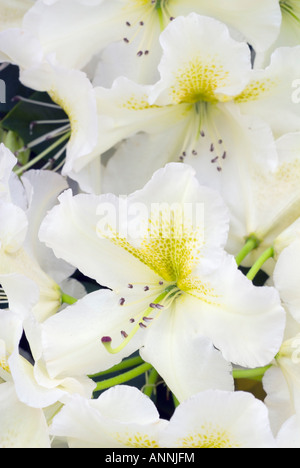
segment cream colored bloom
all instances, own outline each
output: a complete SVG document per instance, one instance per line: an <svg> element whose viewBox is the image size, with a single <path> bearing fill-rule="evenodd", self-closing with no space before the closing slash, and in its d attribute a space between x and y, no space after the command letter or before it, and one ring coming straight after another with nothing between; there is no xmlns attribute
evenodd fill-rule
<svg viewBox="0 0 300 468"><path fill-rule="evenodd" d="M280 9L281 9L282 18L279 35L276 40L266 52L259 53L255 61L255 66L268 65L272 53L276 48L290 46L288 47L298 46L300 41L300 7L299 0L279 0Z"/></svg>
<svg viewBox="0 0 300 468"><path fill-rule="evenodd" d="M67 115L69 123L64 130L64 134L70 131L70 137L66 145L66 160L62 169L62 175L70 177L79 182L83 190L91 191L91 187L96 187L100 185L100 161L95 160L90 165L91 159L91 154L96 145L98 136L98 121L95 96L93 87L90 82L85 73L77 70L71 70L57 64L51 60L43 62L36 66L22 71L20 75L20 79L24 85L39 91L47 92L53 101L63 109Z"/></svg>
<svg viewBox="0 0 300 468"><path fill-rule="evenodd" d="M48 209L55 205L58 194L67 188L65 180L59 175L45 171L33 171L27 172L20 181L11 170L16 163L16 159L2 143L0 147L0 158L3 167L7 167L2 177L2 195L0 199L1 226L0 231L0 282L7 296L9 301L18 301L22 307L21 291L33 296L32 306L35 302L37 289L39 299L33 308L37 320L42 321L61 307L61 297L60 284L74 272L74 268L56 259L52 252L39 242L37 235L41 221ZM31 279L35 287L31 290L23 291L21 276Z"/></svg>
<svg viewBox="0 0 300 468"><path fill-rule="evenodd" d="M152 86L141 86L123 78L116 79L111 89L95 88L99 112L99 138L97 148L99 155L118 144L116 152L106 165L103 178L104 190L120 194L127 193L141 187L155 170L170 161L186 162L196 168L200 177L203 163L210 172L210 179L219 180L225 171L238 178L240 158L246 159L250 166L253 161L263 167L273 169L277 162L277 154L272 129L267 119L262 121L262 113L259 105L256 115L253 108L247 113L244 107L248 101L263 99L264 95L262 88L267 92L266 81L262 81L261 93L251 87L253 75L250 53L247 44L238 42L232 39L225 25L213 19L193 14L186 17L178 17L165 29L160 38L163 53L159 68L160 80ZM281 78L281 87L285 86L286 93L290 91L289 84ZM138 157L143 152L143 158Z"/></svg>
<svg viewBox="0 0 300 468"><path fill-rule="evenodd" d="M93 56L105 50L105 73L116 76L128 76L139 82L152 83L157 74L157 67L161 52L158 38L160 34L172 20L173 18L193 12L218 19L229 26L234 36L247 41L258 51L264 51L274 42L279 32L281 20L281 13L277 0L227 0L226 5L220 0L96 0L91 3L89 0L59 0L51 3L39 0L24 18L23 27L38 37L45 54L54 53L60 64L72 68L81 68L88 64Z"/></svg>
<svg viewBox="0 0 300 468"><path fill-rule="evenodd" d="M55 254L76 266L85 274L113 291L101 291L88 296L43 324L45 361L52 376L61 375L65 367L97 373L97 366L107 368L139 349L144 360L154 366L181 401L189 393L190 389L214 380L214 372L209 373L202 367L201 350L206 348L215 366L220 366L220 380L212 384L214 388L231 383L226 376L228 365L222 359L252 367L268 364L277 352L282 340L285 318L277 293L273 288L256 288L237 268L236 261L223 250L227 238L228 222L227 211L217 193L199 185L191 167L173 163L158 171L144 188L124 199L106 195L99 197L84 195L74 196L68 191L60 199L60 205L52 210L44 220L40 233L41 240L54 250ZM101 337L104 343L113 347L113 355L101 348ZM213 353L209 341L221 352L221 356ZM202 380L194 377L202 372L206 375ZM190 359L193 353L200 358ZM196 361L199 370L193 370Z"/></svg>
<svg viewBox="0 0 300 468"><path fill-rule="evenodd" d="M168 422L160 418L157 410L153 402L134 387L124 386L115 386L100 395L99 399L89 400L74 395L55 418L49 431L55 436L67 438L69 448L159 448L159 435L168 423Z"/></svg>
<svg viewBox="0 0 300 468"><path fill-rule="evenodd" d="M0 427L0 448L50 448L50 440L48 426L42 408L33 407L23 402L19 397L11 371L11 359L17 360L25 362L25 359L20 356L18 348L23 330L21 320L11 310L0 310L0 418L1 422ZM26 394L27 388L26 381L27 377L26 373L22 376L20 389Z"/></svg>
<svg viewBox="0 0 300 468"><path fill-rule="evenodd" d="M270 415L272 426L276 435L282 424L295 414L299 417L300 413L300 305L299 282L300 241L296 240L285 249L281 253L278 258L273 275L274 284L280 295L282 303L287 312L287 323L283 342L272 366L266 373L263 381L267 396L265 401L270 411Z"/></svg>
<svg viewBox="0 0 300 468"><path fill-rule="evenodd" d="M78 397L73 397L55 418L50 429L51 434L61 437L66 437L70 448L179 448L184 449L207 448L275 448L275 441L270 428L267 410L263 403L257 400L250 394L238 392L206 391L193 396L179 405L170 421L160 419L154 404L134 387L118 386L105 392L96 400L88 400Z"/></svg>
<svg viewBox="0 0 300 468"><path fill-rule="evenodd" d="M166 428L162 433L160 443L162 447L175 448L276 448L275 441L270 426L267 409L263 403L255 399L250 393L213 391L209 390L193 396L178 407Z"/></svg>

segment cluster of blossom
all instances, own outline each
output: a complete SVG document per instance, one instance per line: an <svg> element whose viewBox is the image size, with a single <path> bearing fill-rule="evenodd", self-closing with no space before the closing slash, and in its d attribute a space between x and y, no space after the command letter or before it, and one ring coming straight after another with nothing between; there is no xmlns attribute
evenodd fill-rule
<svg viewBox="0 0 300 468"><path fill-rule="evenodd" d="M16 151L5 140L0 149L0 447L41 448L61 447L274 448L300 448L300 44L300 0L20 0L0 0L0 63L18 66L20 83L35 91L48 93L54 107L62 108L68 118L44 123L54 125L51 132ZM158 381L162 381L174 398L174 412L170 419L162 418L152 396ZM48 155L47 151L21 165L19 154L32 148L38 141L49 142L49 151L58 148L49 165L34 167ZM236 379L262 380L264 399L236 387ZM77 270L100 286L89 294L74 275ZM141 389L129 384L132 378L146 374L146 385ZM260 286L253 281L262 269L268 280ZM117 369L123 373L103 381L104 376ZM20 345L25 336L28 350ZM32 122L32 128L44 122Z"/></svg>

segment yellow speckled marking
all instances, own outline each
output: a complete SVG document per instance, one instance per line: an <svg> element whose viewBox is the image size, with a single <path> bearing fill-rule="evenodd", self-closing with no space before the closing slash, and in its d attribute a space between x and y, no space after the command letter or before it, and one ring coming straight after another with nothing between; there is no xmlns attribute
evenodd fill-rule
<svg viewBox="0 0 300 468"><path fill-rule="evenodd" d="M147 96L139 97L132 95L133 96L129 97L126 101L121 104L122 107L130 110L134 110L136 111L149 109L158 108L159 106L154 105L150 105L148 101L147 100Z"/></svg>
<svg viewBox="0 0 300 468"><path fill-rule="evenodd" d="M99 236L107 238L116 245L124 249L160 276L164 281L176 284L179 290L187 292L203 302L219 307L218 296L210 285L202 282L200 278L193 276L192 272L194 268L201 260L201 253L205 243L204 239L203 226L194 227L188 217L183 214L181 205L174 204L177 206L172 208L167 204L158 204L157 210L153 207L151 213L151 217L147 220L148 226L148 233L140 242L139 248L134 246L125 238L121 236L110 225L110 229L109 235L98 231Z"/></svg>
<svg viewBox="0 0 300 468"><path fill-rule="evenodd" d="M178 440L176 446L182 448L237 448L240 446L227 431L223 429L218 427L214 427L210 424L202 425L201 432L197 433L197 432L190 434L186 437L182 438Z"/></svg>
<svg viewBox="0 0 300 468"><path fill-rule="evenodd" d="M276 86L276 82L273 80L269 79L265 79L260 81L259 80L249 83L241 94L235 98L235 102L240 103L251 101L254 101L258 99L264 94L268 93L270 91Z"/></svg>
<svg viewBox="0 0 300 468"><path fill-rule="evenodd" d="M134 434L125 434L123 435L117 434L117 440L122 444L128 447L137 448L159 448L159 446L158 441L154 439L150 436L146 434L142 434L138 432Z"/></svg>
<svg viewBox="0 0 300 468"><path fill-rule="evenodd" d="M225 70L223 66L217 64L220 58L216 57L207 57L204 59L197 57L192 60L178 71L175 76L176 84L171 87L174 103L195 103L200 101L211 102L218 102L218 98L215 93L218 87L226 85L229 76L229 72Z"/></svg>
<svg viewBox="0 0 300 468"><path fill-rule="evenodd" d="M0 367L5 371L9 373L10 373L10 369L8 363L7 364L7 359L4 357L3 356L0 360Z"/></svg>
<svg viewBox="0 0 300 468"><path fill-rule="evenodd" d="M176 282L188 276L192 271L194 265L199 261L201 248L204 244L204 240L202 230L202 226L194 229L190 220L183 216L180 206L172 208L167 204L163 204L163 206L159 205L156 210L153 206L151 216L148 220L148 233L141 241L139 248L135 247L129 243L127 239L120 237L117 232L112 232L108 238L116 245L120 246L154 271L166 281L172 282ZM103 237L103 232L99 234Z"/></svg>

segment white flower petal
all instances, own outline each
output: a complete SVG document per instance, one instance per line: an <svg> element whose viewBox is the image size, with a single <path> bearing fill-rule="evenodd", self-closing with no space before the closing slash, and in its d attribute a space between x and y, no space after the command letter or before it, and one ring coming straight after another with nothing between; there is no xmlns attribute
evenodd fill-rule
<svg viewBox="0 0 300 468"><path fill-rule="evenodd" d="M43 271L49 275L53 280L59 283L74 273L75 268L56 258L51 250L45 247L38 239L38 233L42 221L50 209L56 205L59 194L68 188L68 184L64 178L58 174L48 171L38 171L32 170L26 172L22 177L22 182L29 184L31 191L29 198L29 206L26 212L29 225L26 240L24 246L28 254L37 261Z"/></svg>
<svg viewBox="0 0 300 468"><path fill-rule="evenodd" d="M121 361L123 357L131 355L141 346L141 336L137 333L135 338L126 346L125 350L117 354L109 354L100 341L105 336L110 336L114 345L118 346L123 340L121 332L130 326L130 318L136 313L130 308L120 307L119 302L120 298L110 291L104 290L89 294L72 306L65 309L42 324L42 351L47 370L51 378L60 378L66 374L71 375L84 375L93 374L110 368Z"/></svg>
<svg viewBox="0 0 300 468"><path fill-rule="evenodd" d="M210 340L205 337L198 334L193 322L187 322L180 306L177 302L175 307L170 310L162 312L161 316L150 325L148 333L140 353L144 360L151 363L180 402L201 391L209 389L233 390L233 379L231 373L231 367L229 363L225 361L220 352L214 348Z"/></svg>
<svg viewBox="0 0 300 468"><path fill-rule="evenodd" d="M9 185L11 177L12 171L17 162L17 160L8 148L2 143L0 145L0 193L1 199L5 200L10 201L10 194Z"/></svg>
<svg viewBox="0 0 300 468"><path fill-rule="evenodd" d="M294 402L292 400L289 385L288 381L280 368L273 365L265 374L263 380L263 386L266 393L265 403L268 409L271 427L274 434L276 435L282 426L291 416L295 414Z"/></svg>
<svg viewBox="0 0 300 468"><path fill-rule="evenodd" d="M140 85L124 77L119 77L114 82L111 89L107 89L100 87L95 87L95 93L98 107L99 127L99 135L97 147L98 155L106 151L122 140L142 131L153 134L171 129L178 121L182 121L185 117L186 111L186 105L180 106L176 109L169 107L161 107L149 104L149 95L151 88L150 86Z"/></svg>
<svg viewBox="0 0 300 468"><path fill-rule="evenodd" d="M73 397L55 418L50 429L52 434L59 436L67 437L71 448L90 447L88 448L128 447L145 448L158 447L158 439L160 431L164 428L167 422L159 419L159 415L152 401L135 388L123 385L114 387L105 392L96 400L85 400L79 397Z"/></svg>
<svg viewBox="0 0 300 468"><path fill-rule="evenodd" d="M24 18L23 26L34 33L38 38L46 55L55 52L58 61L70 68L82 68L88 63L94 53L98 52L104 46L117 39L120 33L116 27L114 19L120 8L120 2L105 2L101 0L86 3L76 0L65 0L46 4L44 1L37 1ZM82 32L78 33L82 27Z"/></svg>
<svg viewBox="0 0 300 468"><path fill-rule="evenodd" d="M224 392L215 390L199 393L181 404L176 410L168 426L161 437L161 446L166 447L195 448L275 448L275 442L269 425L267 409L262 402L257 400L250 393L236 392Z"/></svg>
<svg viewBox="0 0 300 468"><path fill-rule="evenodd" d="M0 3L1 16L0 23L0 30L4 30L21 26L23 18L25 14L34 4L34 0L1 0Z"/></svg>
<svg viewBox="0 0 300 468"><path fill-rule="evenodd" d="M300 279L299 265L300 253L300 244L299 240L295 240L292 244L282 251L277 261L273 276L274 284L278 291L283 302L295 320L299 323L300 321L300 296L298 287Z"/></svg>
<svg viewBox="0 0 300 468"><path fill-rule="evenodd" d="M249 47L245 44L234 41L230 36L227 27L223 24L211 18L203 17L193 13L188 16L175 19L161 35L160 40L163 51L163 56L159 66L161 80L153 88L150 95L150 103L155 103L161 105L184 103L193 103L203 100L210 102L217 100L226 100L240 93L248 82L251 68Z"/></svg>
<svg viewBox="0 0 300 468"><path fill-rule="evenodd" d="M23 244L27 234L28 225L28 221L26 216L22 209L10 203L6 203L0 200L0 209L1 217L2 221L0 229L0 239L1 255L5 255L14 254ZM3 267L1 270L3 271Z"/></svg>
<svg viewBox="0 0 300 468"><path fill-rule="evenodd" d="M50 448L50 441L48 427L42 410L29 407L20 402L16 396L13 385L9 383L0 384L0 416L1 420L0 437L0 448Z"/></svg>
<svg viewBox="0 0 300 468"><path fill-rule="evenodd" d="M225 359L245 367L260 367L269 364L277 353L282 342L285 324L285 312L281 305L279 296L275 288L267 287L255 287L237 268L234 258L224 255L223 262L211 275L202 276L200 269L194 277L186 279L186 284L183 283L181 287L190 289L182 299L187 316L187 320L192 320L197 326L198 332L210 338L216 348L220 349ZM199 298L199 307L195 308L195 298ZM196 288L193 290L193 281ZM190 293L191 298L187 298Z"/></svg>
<svg viewBox="0 0 300 468"><path fill-rule="evenodd" d="M8 29L0 32L0 62L5 62L14 64L24 69L38 65L41 61L43 57L42 49L38 40L29 31L17 28L19 29Z"/></svg>
<svg viewBox="0 0 300 468"><path fill-rule="evenodd" d="M80 160L80 158L85 156L93 150L97 141L97 117L96 102L93 88L85 73L75 70L70 70L49 61L45 61L38 66L23 71L20 75L21 82L26 86L39 91L48 92L53 101L60 106L66 113L70 121L71 129L71 136L67 146L67 159L63 171L63 175L67 175Z"/></svg>
<svg viewBox="0 0 300 468"><path fill-rule="evenodd" d="M300 430L299 419L294 415L284 423L279 432L276 438L278 448L300 449L300 444L299 442L300 438Z"/></svg>
<svg viewBox="0 0 300 468"><path fill-rule="evenodd" d="M115 198L108 196L104 198L88 195L79 195L74 198L69 190L59 197L60 205L54 208L45 219L40 230L40 240L53 249L56 256L65 260L76 267L87 276L96 280L100 285L118 288L123 287L133 282L154 282L156 275L124 249L115 245L108 239L100 238L97 234L97 224L102 218L97 214L101 202L105 210L117 208L119 204ZM118 211L114 211L112 215L117 215ZM127 270L130 263L130 272ZM72 244L69 240L71 235Z"/></svg>
<svg viewBox="0 0 300 468"><path fill-rule="evenodd" d="M254 70L250 83L236 99L236 101L240 106L242 113L247 114L258 115L270 124L276 138L278 138L287 133L298 132L300 128L300 118L299 107L297 97L297 90L294 85L300 73L299 61L300 55L300 46L290 48L286 47L277 49L273 54L271 58L271 64L264 70Z"/></svg>
<svg viewBox="0 0 300 468"><path fill-rule="evenodd" d="M252 45L256 51L266 50L274 41L278 35L281 23L281 14L279 5L277 0L267 0L263 1L257 0L228 0L225 4L219 0L174 0L174 17L180 14L185 15L192 11L199 14L212 17L221 21L229 26L232 34L238 40L245 40Z"/></svg>
<svg viewBox="0 0 300 468"><path fill-rule="evenodd" d="M3 288L8 299L9 306L11 311L18 315L22 320L25 320L39 301L39 290L37 284L25 276L17 273L13 273L9 274L0 274L0 282Z"/></svg>

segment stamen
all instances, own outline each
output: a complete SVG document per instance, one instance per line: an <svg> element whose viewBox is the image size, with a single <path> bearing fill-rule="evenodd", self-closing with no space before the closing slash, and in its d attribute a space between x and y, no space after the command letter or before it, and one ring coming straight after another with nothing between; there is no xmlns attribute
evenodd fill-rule
<svg viewBox="0 0 300 468"><path fill-rule="evenodd" d="M61 148L53 157L49 159L47 163L41 168L43 170L51 168L53 169L55 163L61 156L65 151L67 149L68 143ZM53 170L56 171L57 171L59 167L65 163L65 157L61 163Z"/></svg>
<svg viewBox="0 0 300 468"><path fill-rule="evenodd" d="M143 321L147 323L148 322L150 322L154 319L151 317L143 317Z"/></svg>
<svg viewBox="0 0 300 468"><path fill-rule="evenodd" d="M172 294L176 296L176 292L178 289L175 285L171 285L152 303L149 306L147 310L143 313L142 320L139 320L137 324L133 327L132 331L128 334L124 331L121 331L122 336L124 337L124 341L116 348L112 348L112 341L111 337L106 336L102 337L101 341L102 343L110 354L116 354L123 350L133 337L134 337L138 330L148 328L143 322L151 320L149 316L153 313L153 309L160 310L165 306L160 304L164 299L169 298ZM136 321L132 318L129 322L133 323Z"/></svg>
<svg viewBox="0 0 300 468"><path fill-rule="evenodd" d="M52 151L55 149L67 139L70 137L71 132L69 132L64 134L61 138L57 140L48 148L45 151L38 155L30 161L25 165L16 170L15 169L15 174L20 176L23 172L27 170L33 166L47 155Z"/></svg>
<svg viewBox="0 0 300 468"><path fill-rule="evenodd" d="M112 341L111 337L105 336L107 337L102 337L101 341L103 344L107 343L111 343Z"/></svg>
<svg viewBox="0 0 300 468"><path fill-rule="evenodd" d="M25 145L14 153L16 157L17 156L21 153L33 148L38 145L45 142L50 140L58 136L66 134L70 129L70 124L68 124L52 131L36 139L29 143L29 144Z"/></svg>
<svg viewBox="0 0 300 468"><path fill-rule="evenodd" d="M56 172L58 172L65 163L66 162L66 158L65 157L53 171Z"/></svg>
<svg viewBox="0 0 300 468"><path fill-rule="evenodd" d="M132 33L132 34L123 38L123 40L126 44L133 43L138 36L140 36L139 44L137 44L137 57L149 56L151 47L155 39L154 37L156 29L153 25L157 19L158 10L156 13L157 3L155 1L148 4L139 6L128 4L125 8L128 19L125 23Z"/></svg>
<svg viewBox="0 0 300 468"><path fill-rule="evenodd" d="M64 123L68 123L69 121L69 119L59 119L55 120L45 120L35 121L31 122L29 127L30 131L30 134L34 133L33 132L34 127L38 125L54 125Z"/></svg>
<svg viewBox="0 0 300 468"><path fill-rule="evenodd" d="M61 109L61 107L55 104L43 102L41 101L36 101L31 99L25 98L21 96L17 95L18 96L14 96L11 100L13 102L23 102L37 105L47 107L58 109Z"/></svg>

